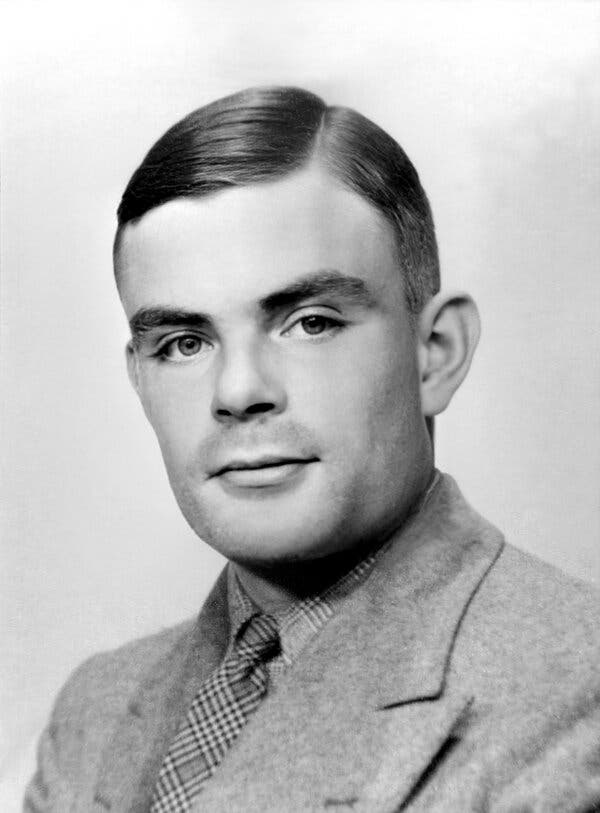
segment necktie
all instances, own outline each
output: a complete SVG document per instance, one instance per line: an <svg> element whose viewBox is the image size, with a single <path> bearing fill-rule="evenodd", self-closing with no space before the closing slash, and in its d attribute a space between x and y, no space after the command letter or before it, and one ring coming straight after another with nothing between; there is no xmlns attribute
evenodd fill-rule
<svg viewBox="0 0 600 813"><path fill-rule="evenodd" d="M205 781L211 777L225 754L266 692L268 683L267 661L280 651L279 635L275 621L268 615L257 613L247 620L238 632L231 653L213 675L205 682L192 702L182 726L171 745L160 770L151 805L151 813L184 813L188 811L192 800L200 791Z"/></svg>

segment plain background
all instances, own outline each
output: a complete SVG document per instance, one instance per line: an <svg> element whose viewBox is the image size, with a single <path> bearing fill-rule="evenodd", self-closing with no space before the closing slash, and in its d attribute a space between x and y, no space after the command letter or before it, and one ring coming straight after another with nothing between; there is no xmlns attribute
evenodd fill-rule
<svg viewBox="0 0 600 813"><path fill-rule="evenodd" d="M596 3L545 3L257 2L172 2L1 3L3 36L1 401L3 432L1 694L3 811L16 810L24 779L32 768L33 748L58 687L82 658L195 613L222 563L186 526L170 493L156 444L126 379L122 349L128 335L112 280L111 253L115 209L127 179L151 144L174 121L212 99L252 84L298 84L323 95L328 102L354 106L395 136L415 162L434 209L446 286L465 287L478 299L484 325L482 341L469 379L437 426L438 466L455 475L469 500L515 543L580 577L600 581L599 429L600 181L600 6Z"/></svg>

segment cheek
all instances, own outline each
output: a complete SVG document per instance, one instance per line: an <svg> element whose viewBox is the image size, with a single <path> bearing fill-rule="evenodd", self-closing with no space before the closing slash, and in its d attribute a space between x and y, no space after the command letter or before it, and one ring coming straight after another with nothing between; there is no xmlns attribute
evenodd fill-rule
<svg viewBox="0 0 600 813"><path fill-rule="evenodd" d="M192 457L210 418L210 396L197 382L176 378L177 372L166 372L162 374L147 373L140 376L140 396L145 413L156 435L167 465L185 466L188 458Z"/></svg>
<svg viewBox="0 0 600 813"><path fill-rule="evenodd" d="M293 394L289 405L298 407L296 416L301 422L304 418L316 429L326 448L339 457L351 458L357 456L390 454L390 446L399 443L411 430L413 419L420 415L418 377L415 353L411 349L403 354L397 349L401 342L380 334L371 337L363 334L360 341L349 343L338 352L298 368L292 380Z"/></svg>

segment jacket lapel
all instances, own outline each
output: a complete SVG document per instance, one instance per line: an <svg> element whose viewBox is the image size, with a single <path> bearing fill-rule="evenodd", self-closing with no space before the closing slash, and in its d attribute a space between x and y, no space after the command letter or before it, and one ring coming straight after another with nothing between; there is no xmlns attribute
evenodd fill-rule
<svg viewBox="0 0 600 813"><path fill-rule="evenodd" d="M108 744L101 767L94 797L94 810L116 813L147 813L160 765L181 720L197 691L222 658L228 635L226 592L226 579L223 571L208 597L196 622L152 668L151 674L132 691L127 685L120 688L127 699L127 709Z"/></svg>
<svg viewBox="0 0 600 813"><path fill-rule="evenodd" d="M457 690L447 690L445 683L454 641L470 601L502 548L502 537L466 505L453 481L444 476L419 514L412 518L379 556L374 570L308 647L277 688L261 705L216 773L200 795L195 810L220 812L240 810L311 810L393 811L407 800L468 711L471 698Z"/></svg>

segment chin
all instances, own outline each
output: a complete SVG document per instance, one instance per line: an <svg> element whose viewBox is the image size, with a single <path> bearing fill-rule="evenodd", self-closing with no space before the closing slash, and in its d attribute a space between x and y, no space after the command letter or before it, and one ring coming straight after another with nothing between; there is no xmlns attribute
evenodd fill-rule
<svg viewBox="0 0 600 813"><path fill-rule="evenodd" d="M227 558L247 566L272 567L321 558L349 546L347 521L342 510L339 516L332 512L332 503L321 494L317 504L310 500L299 500L297 495L292 499L267 500L263 497L241 501L220 498L201 502L190 492L176 496L183 514L191 528L201 539Z"/></svg>
<svg viewBox="0 0 600 813"><path fill-rule="evenodd" d="M288 514L282 517L264 517L259 521L252 522L248 521L241 525L224 522L208 527L204 524L201 538L229 559L248 566L272 567L320 558L336 551L336 540L343 536L336 532L335 522L316 531L314 523L306 516L293 517Z"/></svg>
<svg viewBox="0 0 600 813"><path fill-rule="evenodd" d="M327 555L331 544L339 535L337 531L347 511L331 509L339 505L324 479L321 466L310 466L298 476L279 484L263 488L233 488L215 478L199 482L192 477L170 482L180 508L189 525L200 538L227 558L247 565L297 561Z"/></svg>

